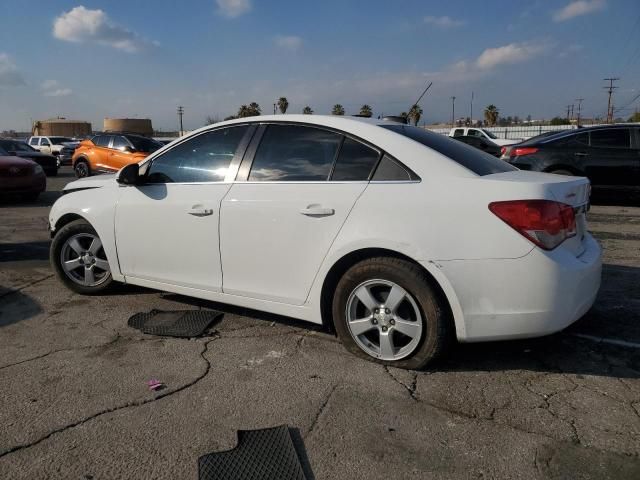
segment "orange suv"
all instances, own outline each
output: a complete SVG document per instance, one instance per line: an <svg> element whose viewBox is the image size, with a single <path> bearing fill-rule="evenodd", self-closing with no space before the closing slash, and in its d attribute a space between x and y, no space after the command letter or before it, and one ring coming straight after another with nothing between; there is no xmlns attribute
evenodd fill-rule
<svg viewBox="0 0 640 480"><path fill-rule="evenodd" d="M82 178L98 173L114 173L129 164L139 162L151 153L164 145L159 142L140 135L124 133L102 133L82 141L76 149L72 159L72 164L77 177Z"/></svg>

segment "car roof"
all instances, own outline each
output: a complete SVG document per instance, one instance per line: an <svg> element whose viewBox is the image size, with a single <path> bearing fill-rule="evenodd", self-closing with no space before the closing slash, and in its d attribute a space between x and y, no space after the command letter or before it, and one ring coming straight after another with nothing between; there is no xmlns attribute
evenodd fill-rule
<svg viewBox="0 0 640 480"><path fill-rule="evenodd" d="M567 137L574 135L607 129L623 129L627 128L640 127L638 124L612 124L608 125L601 125L562 130L546 136L536 136L531 139L522 142L522 144L528 144L541 143L545 144Z"/></svg>

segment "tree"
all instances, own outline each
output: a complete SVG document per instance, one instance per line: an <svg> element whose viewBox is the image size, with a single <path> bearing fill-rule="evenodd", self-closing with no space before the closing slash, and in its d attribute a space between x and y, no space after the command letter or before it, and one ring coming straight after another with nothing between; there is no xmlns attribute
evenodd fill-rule
<svg viewBox="0 0 640 480"><path fill-rule="evenodd" d="M416 125L417 125L423 113L422 109L418 104L414 104L410 109L408 113L408 118L412 120L415 126Z"/></svg>
<svg viewBox="0 0 640 480"><path fill-rule="evenodd" d="M359 115L366 117L371 117L372 115L372 109L368 104L364 104L360 109Z"/></svg>
<svg viewBox="0 0 640 480"><path fill-rule="evenodd" d="M207 116L205 120L207 126L208 125L214 124L220 122L220 119L218 115L214 115L216 116Z"/></svg>
<svg viewBox="0 0 640 480"><path fill-rule="evenodd" d="M332 110L332 115L345 115L345 111L343 106L340 104L335 104Z"/></svg>
<svg viewBox="0 0 640 480"><path fill-rule="evenodd" d="M557 117L555 117L550 120L550 125L566 125L570 124L569 119L565 118Z"/></svg>
<svg viewBox="0 0 640 480"><path fill-rule="evenodd" d="M400 115L400 117L404 119L406 121L408 120L408 116L409 116L407 112L401 112Z"/></svg>
<svg viewBox="0 0 640 480"><path fill-rule="evenodd" d="M640 122L640 112L636 112L627 120L630 122Z"/></svg>
<svg viewBox="0 0 640 480"><path fill-rule="evenodd" d="M486 122L491 126L495 125L498 120L499 116L499 110L495 105L491 104L485 108L484 113L484 117Z"/></svg>
<svg viewBox="0 0 640 480"><path fill-rule="evenodd" d="M278 108L282 114L285 114L287 110L289 105L288 101L286 97L280 97L277 103L278 107Z"/></svg>
<svg viewBox="0 0 640 480"><path fill-rule="evenodd" d="M239 118L241 118L261 115L261 110L259 106L256 102L253 102L248 105L241 105L238 111L237 116Z"/></svg>
<svg viewBox="0 0 640 480"><path fill-rule="evenodd" d="M305 106L302 111L303 114L309 114L309 115L314 113L310 106Z"/></svg>

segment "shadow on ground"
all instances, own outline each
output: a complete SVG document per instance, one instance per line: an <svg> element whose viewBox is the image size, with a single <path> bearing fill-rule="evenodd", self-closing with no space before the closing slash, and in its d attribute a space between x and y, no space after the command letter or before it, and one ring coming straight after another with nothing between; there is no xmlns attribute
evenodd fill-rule
<svg viewBox="0 0 640 480"><path fill-rule="evenodd" d="M5 262L10 262L30 260L49 260L49 251L50 241L36 241L34 242L12 243L0 243L0 263Z"/></svg>
<svg viewBox="0 0 640 480"><path fill-rule="evenodd" d="M41 305L31 297L20 291L11 291L0 296L0 328L20 322L31 318L43 312Z"/></svg>

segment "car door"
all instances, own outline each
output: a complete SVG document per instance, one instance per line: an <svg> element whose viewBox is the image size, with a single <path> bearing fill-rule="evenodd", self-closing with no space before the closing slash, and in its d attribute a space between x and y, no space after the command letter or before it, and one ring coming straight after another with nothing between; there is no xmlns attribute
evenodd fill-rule
<svg viewBox="0 0 640 480"><path fill-rule="evenodd" d="M229 189L243 151L254 128L247 124L210 130L188 138L152 159L144 167L143 184L136 186L125 187L116 207L115 225L118 256L122 273L127 277L159 283L217 292L221 291L222 281L218 227L221 201Z"/></svg>
<svg viewBox="0 0 640 480"><path fill-rule="evenodd" d="M92 149L91 154L93 167L99 170L106 171L113 171L108 168L109 157L111 153L110 146L114 135L99 135L91 139L95 146Z"/></svg>
<svg viewBox="0 0 640 480"><path fill-rule="evenodd" d="M222 202L220 225L221 252L224 275L223 293L298 305L304 304L315 276L325 256L355 203L364 190L380 155L377 149L334 131L308 126L292 124L272 124L261 127L240 168L238 178Z"/></svg>
<svg viewBox="0 0 640 480"><path fill-rule="evenodd" d="M41 137L40 140L39 149L41 152L51 154L52 151L51 146L50 140L44 137Z"/></svg>
<svg viewBox="0 0 640 480"><path fill-rule="evenodd" d="M638 165L640 161L637 152L631 148L631 128L605 128L590 131L590 147L583 151L587 154L582 157L585 173L594 185L629 186L637 185Z"/></svg>
<svg viewBox="0 0 640 480"><path fill-rule="evenodd" d="M108 156L108 165L111 169L118 170L131 163L132 163L132 150L126 150L134 148L133 147L130 142L123 135L115 135L113 138Z"/></svg>

